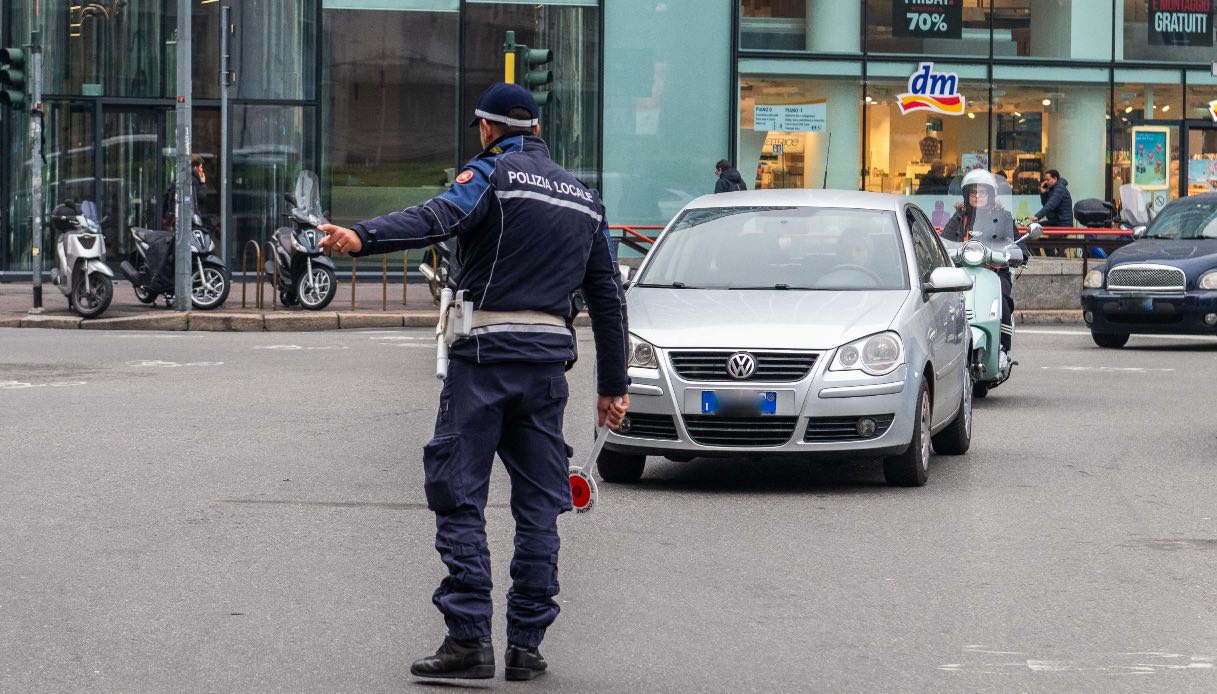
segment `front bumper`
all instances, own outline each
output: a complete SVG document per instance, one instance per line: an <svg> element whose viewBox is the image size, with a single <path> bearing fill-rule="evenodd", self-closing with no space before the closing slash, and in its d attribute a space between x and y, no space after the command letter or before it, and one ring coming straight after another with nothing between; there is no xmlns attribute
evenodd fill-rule
<svg viewBox="0 0 1217 694"><path fill-rule="evenodd" d="M667 456L677 458L708 457L871 457L897 454L906 450L913 437L913 418L921 375L904 364L887 376L873 377L857 372L834 372L827 369L833 355L831 351L820 355L810 373L797 382L735 382L682 380L661 352L659 369L630 368L630 427L623 432L610 432L605 448L625 453ZM704 390L721 390L782 391L781 401L791 403L789 410L778 414L728 418L701 414L694 409ZM867 437L858 433L856 423L864 417L875 422L877 431Z"/></svg>
<svg viewBox="0 0 1217 694"><path fill-rule="evenodd" d="M1164 294L1113 292L1103 289L1087 289L1082 292L1081 301L1084 319L1093 332L1104 333L1197 334L1210 335L1217 334L1217 327L1205 323L1206 314L1217 314L1217 291L1192 291L1181 294Z"/></svg>

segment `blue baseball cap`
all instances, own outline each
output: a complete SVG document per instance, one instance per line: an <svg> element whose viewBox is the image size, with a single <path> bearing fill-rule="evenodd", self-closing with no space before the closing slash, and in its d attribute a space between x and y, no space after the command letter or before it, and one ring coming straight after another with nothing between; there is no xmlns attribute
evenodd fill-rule
<svg viewBox="0 0 1217 694"><path fill-rule="evenodd" d="M487 120L515 127L529 127L538 124L538 108L532 94L525 88L516 84L499 82L491 85L482 93L477 102L474 115L468 127L476 126L479 120ZM532 118L528 120L511 118L507 115L514 107L526 110Z"/></svg>

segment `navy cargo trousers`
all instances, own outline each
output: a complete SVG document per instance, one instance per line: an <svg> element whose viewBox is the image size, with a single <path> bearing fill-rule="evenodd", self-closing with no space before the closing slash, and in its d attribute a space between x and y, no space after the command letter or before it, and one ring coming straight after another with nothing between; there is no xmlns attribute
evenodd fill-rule
<svg viewBox="0 0 1217 694"><path fill-rule="evenodd" d="M562 435L563 412L569 395L563 363L476 363L453 357L442 390L433 439L424 448L425 491L429 507L436 515L436 547L449 572L433 595L433 603L443 613L450 635L460 640L490 636L492 613L490 556L485 531L485 509L492 466L496 451L505 465L511 481L510 506L516 528L507 605L507 634L510 644L536 648L561 609L554 599L558 592L557 562L559 547L557 516L572 508L568 474L568 451Z"/></svg>

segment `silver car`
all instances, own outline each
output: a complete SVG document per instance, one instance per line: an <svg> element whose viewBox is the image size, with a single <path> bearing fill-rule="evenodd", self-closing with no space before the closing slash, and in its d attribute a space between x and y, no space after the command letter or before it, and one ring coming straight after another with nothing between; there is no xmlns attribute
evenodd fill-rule
<svg viewBox="0 0 1217 694"><path fill-rule="evenodd" d="M968 274L953 266L926 215L910 201L890 195L826 190L764 190L703 196L687 204L665 229L628 286L631 409L621 429L610 434L596 464L604 481L631 482L641 477L648 454L684 461L699 457L882 457L888 484L915 487L926 483L931 443L937 453L962 454L969 448L972 424L969 332L962 293L972 286Z"/></svg>

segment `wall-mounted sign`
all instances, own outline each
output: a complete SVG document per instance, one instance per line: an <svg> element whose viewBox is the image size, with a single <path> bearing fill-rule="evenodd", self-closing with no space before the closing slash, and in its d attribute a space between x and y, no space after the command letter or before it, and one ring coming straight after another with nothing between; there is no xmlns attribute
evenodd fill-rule
<svg viewBox="0 0 1217 694"><path fill-rule="evenodd" d="M908 92L897 96L902 115L915 111L924 110L955 116L963 115L965 111L965 99L959 92L959 81L956 73L942 72L933 72L933 62L924 62L919 64L917 69L908 80Z"/></svg>
<svg viewBox="0 0 1217 694"><path fill-rule="evenodd" d="M1148 42L1152 45L1213 47L1213 0L1148 0Z"/></svg>
<svg viewBox="0 0 1217 694"><path fill-rule="evenodd" d="M893 35L899 37L938 38L948 38L957 39L961 37L962 23L962 0L892 0Z"/></svg>
<svg viewBox="0 0 1217 694"><path fill-rule="evenodd" d="M754 108L754 131L803 132L826 132L826 102L776 105L756 104Z"/></svg>
<svg viewBox="0 0 1217 694"><path fill-rule="evenodd" d="M1208 112L1215 122L1217 122L1217 100L1208 102Z"/></svg>
<svg viewBox="0 0 1217 694"><path fill-rule="evenodd" d="M1139 126L1132 129L1131 182L1145 190L1165 190L1169 188L1169 129L1164 127Z"/></svg>
<svg viewBox="0 0 1217 694"><path fill-rule="evenodd" d="M793 134L789 135L771 135L766 138L764 147L768 148L772 156L781 156L784 154L800 154L804 152L803 136L800 134Z"/></svg>

